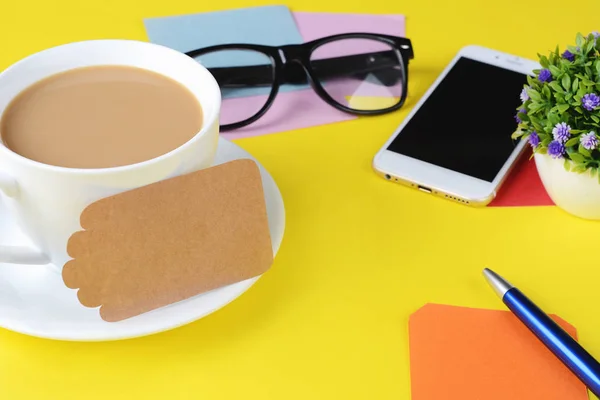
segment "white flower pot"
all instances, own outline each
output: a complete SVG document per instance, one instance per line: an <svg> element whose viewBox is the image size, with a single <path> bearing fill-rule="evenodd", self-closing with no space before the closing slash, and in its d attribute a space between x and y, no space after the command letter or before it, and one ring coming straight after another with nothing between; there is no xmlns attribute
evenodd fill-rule
<svg viewBox="0 0 600 400"><path fill-rule="evenodd" d="M542 182L548 194L556 205L569 213L582 218L589 219L600 220L600 184L597 176L592 177L589 171L582 173L578 173L566 171L564 167L564 159L554 159L547 155L535 153L534 157L537 169Z"/></svg>

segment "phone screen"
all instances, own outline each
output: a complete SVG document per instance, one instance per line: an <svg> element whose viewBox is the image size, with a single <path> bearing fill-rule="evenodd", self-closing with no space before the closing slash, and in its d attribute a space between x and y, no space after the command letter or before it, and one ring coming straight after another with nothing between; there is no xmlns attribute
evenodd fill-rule
<svg viewBox="0 0 600 400"><path fill-rule="evenodd" d="M517 108L521 103L519 95L526 81L526 75L482 62L461 57L388 147L388 150L486 181L492 182L513 151L517 143L510 137L517 125L515 118Z"/></svg>

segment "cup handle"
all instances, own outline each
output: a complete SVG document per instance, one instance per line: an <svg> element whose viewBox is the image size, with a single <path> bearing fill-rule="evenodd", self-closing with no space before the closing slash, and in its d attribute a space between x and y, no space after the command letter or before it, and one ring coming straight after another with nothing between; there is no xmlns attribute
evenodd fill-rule
<svg viewBox="0 0 600 400"><path fill-rule="evenodd" d="M49 263L48 257L35 249L24 246L7 246L0 244L0 263L22 264L35 265L45 265ZM17 197L19 192L17 182L11 177L4 173L0 172L0 193L2 193L8 197Z"/></svg>

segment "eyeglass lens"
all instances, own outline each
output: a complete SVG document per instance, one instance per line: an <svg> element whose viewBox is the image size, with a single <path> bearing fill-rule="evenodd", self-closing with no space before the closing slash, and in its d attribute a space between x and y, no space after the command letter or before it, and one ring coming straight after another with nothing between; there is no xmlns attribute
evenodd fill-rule
<svg viewBox="0 0 600 400"><path fill-rule="evenodd" d="M263 53L244 49L231 49L207 53L194 58L207 68L215 77L221 89L222 101L220 120L220 125L227 125L247 120L259 112L267 102L268 98L273 86L274 76L274 66L270 57Z"/></svg>
<svg viewBox="0 0 600 400"><path fill-rule="evenodd" d="M323 44L314 50L311 56L311 68L326 92L338 103L355 110L361 111L386 109L399 103L403 88L404 74L399 56L392 46L384 42L370 39L342 39Z"/></svg>

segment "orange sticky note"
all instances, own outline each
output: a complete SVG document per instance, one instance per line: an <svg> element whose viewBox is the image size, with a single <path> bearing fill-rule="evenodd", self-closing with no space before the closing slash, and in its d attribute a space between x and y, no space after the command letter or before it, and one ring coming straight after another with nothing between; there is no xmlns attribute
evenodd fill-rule
<svg viewBox="0 0 600 400"><path fill-rule="evenodd" d="M410 317L409 326L412 400L507 400L588 400L587 388L509 311L479 309L433 304L427 304ZM574 327L558 317L551 317L576 339L576 331Z"/></svg>

